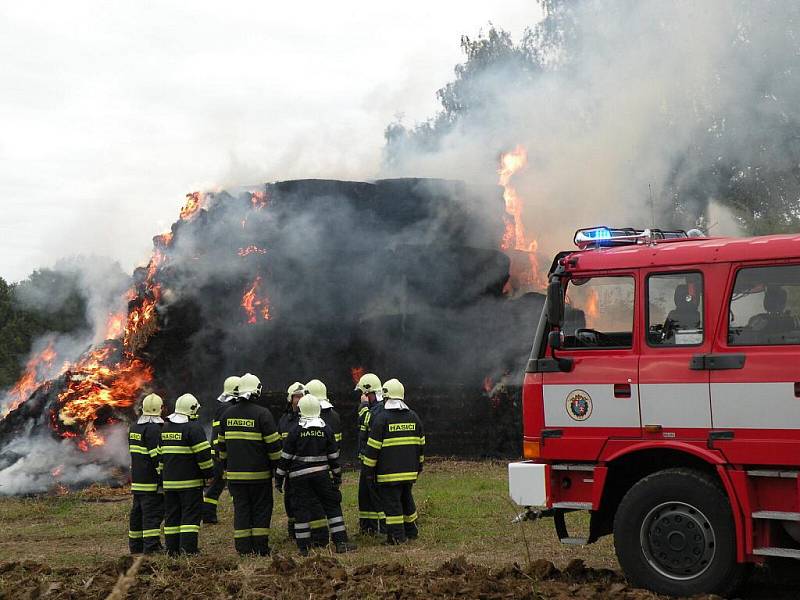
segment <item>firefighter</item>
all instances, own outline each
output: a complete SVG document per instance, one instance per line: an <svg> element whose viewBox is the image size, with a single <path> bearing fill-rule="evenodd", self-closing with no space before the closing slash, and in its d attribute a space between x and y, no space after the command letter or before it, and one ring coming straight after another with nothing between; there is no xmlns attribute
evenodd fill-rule
<svg viewBox="0 0 800 600"><path fill-rule="evenodd" d="M234 509L234 545L237 552L242 555L253 553L263 556L270 555L269 530L273 507L272 489L270 480L280 458L280 437L270 410L256 403L262 392L262 386L258 377L248 373L240 378L238 400L226 411L221 420L218 445L220 457L225 469L229 491L233 499Z"/></svg>
<svg viewBox="0 0 800 600"><path fill-rule="evenodd" d="M220 420L225 411L235 402L238 395L239 376L230 376L224 381L222 394L217 398L218 402L212 421L211 450L214 461L214 476L205 492L204 499L202 521L205 523L214 524L218 523L217 510L218 502L225 485L224 471L218 456L218 439Z"/></svg>
<svg viewBox="0 0 800 600"><path fill-rule="evenodd" d="M299 400L300 419L292 427L285 441L275 481L276 490L281 491L286 480L290 481L294 496L293 505L296 517L295 536L301 555L307 555L311 546L327 546L329 532L338 554L354 550L355 546L349 544L341 506L341 494L339 490L342 472L339 462L339 450L333 431L320 417L321 407L318 399L309 394Z"/></svg>
<svg viewBox="0 0 800 600"><path fill-rule="evenodd" d="M210 446L202 426L197 420L192 420L199 408L199 401L192 394L184 394L176 400L174 413L168 416L161 434L161 457L165 507L165 543L168 554L175 556L179 553L194 554L198 552L198 538L202 511L204 480L212 477L214 472Z"/></svg>
<svg viewBox="0 0 800 600"><path fill-rule="evenodd" d="M287 390L287 401L286 410L279 420L278 429L281 436L282 440L286 439L290 430L298 420L299 411L298 404L300 399L305 395L307 390L303 384L299 382L293 382ZM292 507L292 496L290 483L286 482L284 486L283 495L284 506L287 517L287 531L290 538L294 539L295 531L294 525L295 519Z"/></svg>
<svg viewBox="0 0 800 600"><path fill-rule="evenodd" d="M164 514L164 498L160 486L160 474L159 461L161 428L164 422L161 416L163 404L161 397L155 394L149 394L143 399L141 415L135 424L129 427L129 449L131 457L131 488L133 499L129 521L129 547L132 554L143 553L150 554L162 551L160 538L161 532L161 524Z"/></svg>
<svg viewBox="0 0 800 600"><path fill-rule="evenodd" d="M383 385L382 391L385 399L384 408L372 421L363 462L368 480L376 482L382 506L386 515L387 537L386 545L400 544L418 537L417 514L412 493L412 487L423 467L425 439L422 424L417 414L404 403L404 386L396 379L391 379Z"/></svg>
<svg viewBox="0 0 800 600"><path fill-rule="evenodd" d="M359 411L358 452L359 461L363 459L369 434L370 422L383 408L381 392L381 382L375 374L367 373L361 377L355 389L361 392L362 396ZM358 501L360 533L369 535L378 534L385 530L385 515L380 508L380 500L374 482L367 481L363 461L359 479Z"/></svg>
<svg viewBox="0 0 800 600"><path fill-rule="evenodd" d="M337 444L341 445L342 437L342 432L341 419L337 411L335 410L333 405L327 397L327 388L323 382L317 379L313 379L305 385L307 392L315 397L319 400L321 408L321 418L330 426L334 433Z"/></svg>

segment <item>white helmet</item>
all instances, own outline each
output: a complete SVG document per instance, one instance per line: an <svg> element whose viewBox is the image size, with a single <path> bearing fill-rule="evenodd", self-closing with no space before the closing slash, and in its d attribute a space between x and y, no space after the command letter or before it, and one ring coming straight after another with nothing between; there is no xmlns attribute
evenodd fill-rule
<svg viewBox="0 0 800 600"><path fill-rule="evenodd" d="M319 400L315 397L309 394L307 394L300 399L298 406L301 418L315 418L320 416L321 409Z"/></svg>

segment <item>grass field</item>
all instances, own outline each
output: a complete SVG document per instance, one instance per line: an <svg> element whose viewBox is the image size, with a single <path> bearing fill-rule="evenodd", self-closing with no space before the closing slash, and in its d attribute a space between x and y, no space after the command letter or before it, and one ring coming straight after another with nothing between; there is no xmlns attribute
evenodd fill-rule
<svg viewBox="0 0 800 600"><path fill-rule="evenodd" d="M551 521L511 525L517 509L508 499L505 462L439 461L432 459L415 488L421 534L419 540L398 548L381 546L382 538L363 538L358 535L351 536L360 549L356 552L338 557L344 565L355 566L389 560L422 567L433 567L454 556L465 555L472 563L493 566L527 562L525 536L533 559L546 558L560 566L575 558L582 558L589 566L617 568L610 539L586 548L561 546L556 540ZM0 561L32 560L55 568L89 566L127 553L129 495L119 491L91 489L84 492L33 498L0 498ZM235 558L232 536L232 503L226 491L220 501L218 525L203 525L199 544L203 555ZM286 534L286 519L280 495L276 493L272 522L271 546L281 554L293 555L297 550ZM342 488L346 521L351 534L357 530L357 472L345 473ZM576 516L576 525L586 527L585 517ZM253 564L264 559L248 558Z"/></svg>

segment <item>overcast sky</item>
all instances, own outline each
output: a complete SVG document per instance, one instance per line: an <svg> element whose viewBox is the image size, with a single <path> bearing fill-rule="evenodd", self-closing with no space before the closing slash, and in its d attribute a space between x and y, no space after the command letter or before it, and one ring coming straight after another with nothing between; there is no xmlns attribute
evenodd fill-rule
<svg viewBox="0 0 800 600"><path fill-rule="evenodd" d="M369 178L378 172L384 126L401 111L409 123L431 116L436 109L435 91L453 77L453 66L462 60L458 41L462 34L474 35L491 22L518 35L541 16L534 0L359 2L261 2L2 2L0 13L0 276L11 281L22 279L35 267L52 265L58 258L78 254L100 254L118 259L126 272L148 255L153 235L169 228L187 191L300 177Z"/></svg>

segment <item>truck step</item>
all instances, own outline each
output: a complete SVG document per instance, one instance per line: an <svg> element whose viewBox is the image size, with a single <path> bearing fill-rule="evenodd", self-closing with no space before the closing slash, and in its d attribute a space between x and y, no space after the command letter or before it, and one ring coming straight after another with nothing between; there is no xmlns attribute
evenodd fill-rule
<svg viewBox="0 0 800 600"><path fill-rule="evenodd" d="M788 558L800 559L800 549L773 547L767 547L763 548L758 548L753 550L753 554L763 556L779 557Z"/></svg>
<svg viewBox="0 0 800 600"><path fill-rule="evenodd" d="M576 546L580 546L588 544L588 538L568 537L560 539L560 542L565 545Z"/></svg>
<svg viewBox="0 0 800 600"><path fill-rule="evenodd" d="M776 520L787 521L800 521L800 512L771 511L766 510L762 511L756 511L752 513L752 519L758 519Z"/></svg>
<svg viewBox="0 0 800 600"><path fill-rule="evenodd" d="M752 477L759 477L790 478L798 478L799 471L793 470L778 470L757 469L753 470L748 470L747 474Z"/></svg>
<svg viewBox="0 0 800 600"><path fill-rule="evenodd" d="M592 510L592 502L555 502L552 504L552 508L557 509L584 510Z"/></svg>

